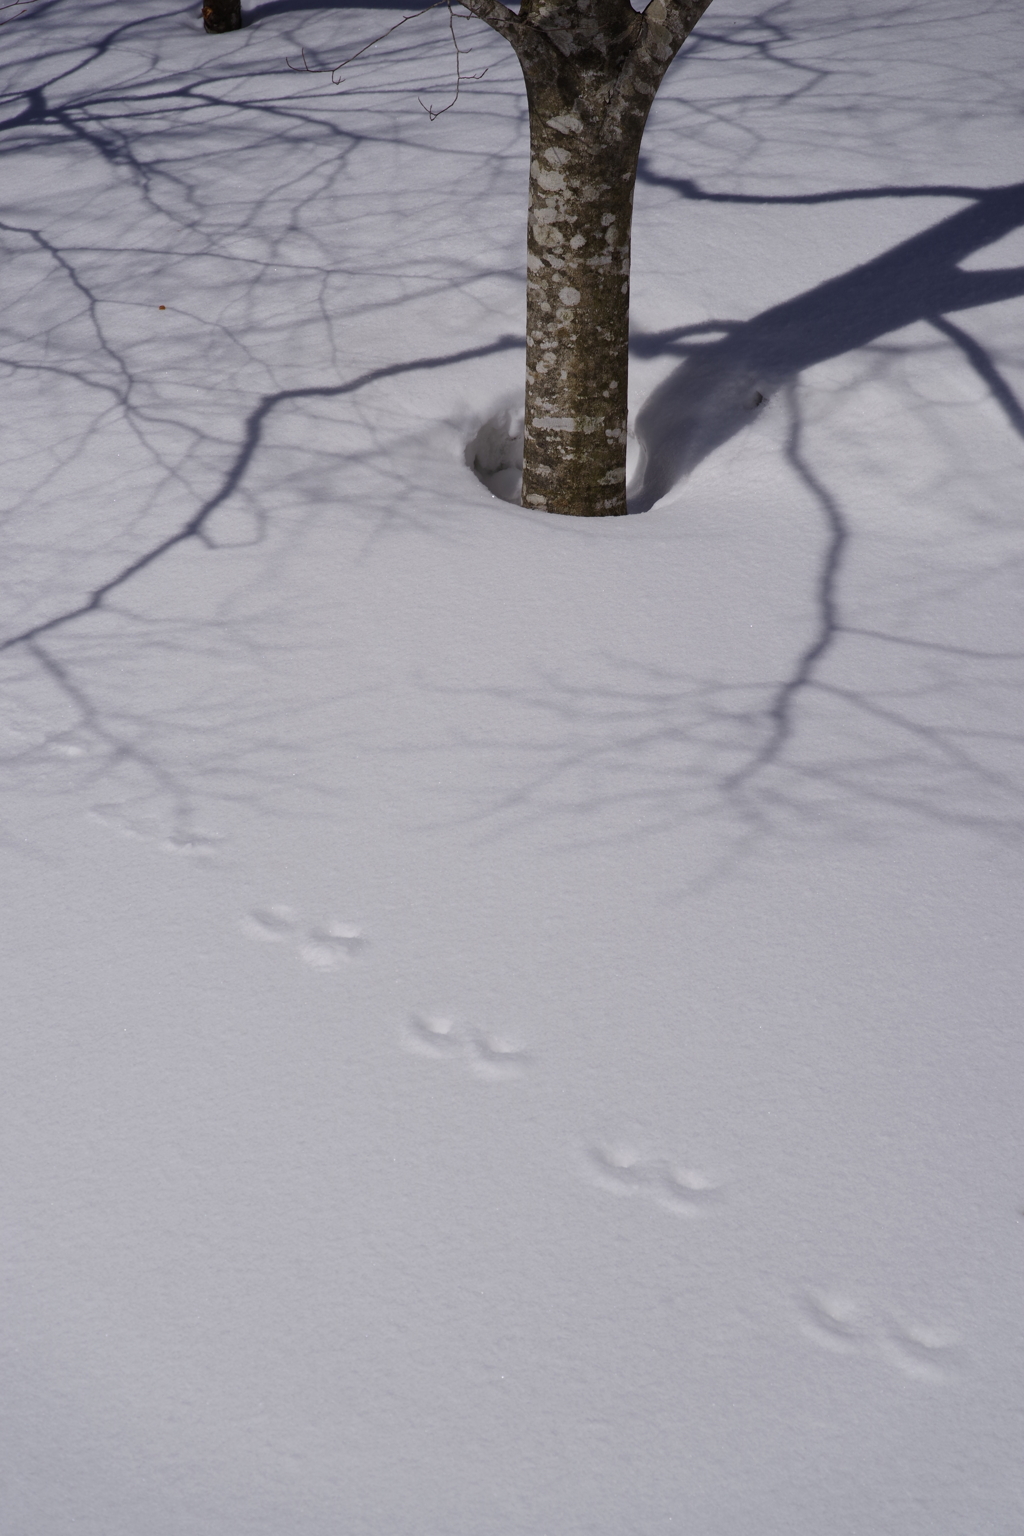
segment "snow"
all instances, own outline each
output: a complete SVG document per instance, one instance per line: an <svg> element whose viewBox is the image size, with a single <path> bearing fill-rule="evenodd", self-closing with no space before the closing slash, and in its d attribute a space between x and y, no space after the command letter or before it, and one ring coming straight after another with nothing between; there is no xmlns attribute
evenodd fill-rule
<svg viewBox="0 0 1024 1536"><path fill-rule="evenodd" d="M269 0L240 34L206 38L191 5L42 0L4 28L2 753L5 957L2 1536L546 1536L744 1536L1005 1536L1024 1527L1022 1046L1021 473L1024 456L1024 192L1019 104L1024 41L1014 0L986 0L966 24L953 0L717 0L667 79L648 128L634 230L634 421L670 483L643 516L578 523L492 498L471 460L507 495L522 362L526 119L515 58L485 27L461 24L479 80L432 123L452 88L448 32L437 16L408 23L334 84L286 66L342 59L404 13Z"/></svg>

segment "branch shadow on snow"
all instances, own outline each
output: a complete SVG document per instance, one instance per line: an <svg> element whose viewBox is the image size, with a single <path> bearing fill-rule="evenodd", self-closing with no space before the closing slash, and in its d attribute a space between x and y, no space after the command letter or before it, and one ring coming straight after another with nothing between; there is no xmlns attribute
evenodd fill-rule
<svg viewBox="0 0 1024 1536"><path fill-rule="evenodd" d="M108 598L178 546L194 539L211 550L221 546L207 529L214 514L239 489L259 447L269 418L279 407L306 400L329 400L351 395L375 383L416 372L436 370L522 347L519 337L506 336L477 348L384 366L337 385L311 386L282 390L264 396L246 418L240 434L240 444L219 485L187 521L125 565L71 608L0 640L0 653L27 644L103 608Z"/></svg>
<svg viewBox="0 0 1024 1536"><path fill-rule="evenodd" d="M494 777L511 768L509 786L472 819L494 836L507 822L556 825L580 843L656 840L682 825L716 827L711 853L681 875L679 891L698 888L764 846L804 848L839 838L854 844L890 840L895 829L916 825L968 833L1011 857L1024 847L1024 729L1018 724L1024 684L1024 645L1005 649L956 643L944 626L945 608L878 619L847 588L856 530L837 495L813 465L794 387L784 389L790 421L784 456L819 508L824 525L823 547L812 563L805 641L777 671L764 661L737 678L702 675L689 665L604 652L582 680L554 667L528 688L482 691L516 713L506 737L476 742L477 751L494 760ZM1013 561L990 570L946 572L951 590L981 588L994 576L1016 581Z"/></svg>
<svg viewBox="0 0 1024 1536"><path fill-rule="evenodd" d="M263 0L265 2L243 9L243 26L280 15L321 11L342 11L358 9L389 10L409 10L404 0L372 0L372 4L363 4L361 0Z"/></svg>
<svg viewBox="0 0 1024 1536"><path fill-rule="evenodd" d="M636 478L630 511L645 511L750 421L762 395L777 395L790 420L783 453L791 471L820 512L824 541L813 568L806 638L782 673L734 683L606 655L601 681L589 686L552 673L535 689L516 693L516 702L537 724L503 743L502 752L521 759L521 777L486 816L558 820L568 825L623 827L623 837L656 836L682 821L726 816L736 854L771 832L800 841L845 827L855 839L905 818L993 837L1005 846L1024 843L1024 731L1017 729L1024 651L956 644L939 617L877 621L858 612L858 598L845 588L855 529L838 490L814 464L795 386L800 372L922 320L957 348L1016 436L1024 441L1024 407L987 349L947 315L1024 295L1024 267L964 272L959 263L1024 225L1024 183L988 189L955 186L891 187L767 198L702 193L693 183L649 177L690 197L722 202L809 204L869 198L950 196L970 200L970 206L864 264L743 322L714 322L633 338L632 351L642 356L682 354L683 362L643 405L635 427L645 457ZM962 584L989 579L963 572Z"/></svg>
<svg viewBox="0 0 1024 1536"><path fill-rule="evenodd" d="M966 361L990 390L1013 430L1024 438L1024 409L983 347L945 317L950 314L1024 295L1024 267L965 272L958 264L1024 224L1024 182L985 190L951 187L893 188L762 199L701 192L693 182L642 174L653 185L671 186L687 198L768 205L820 203L879 197L950 196L971 198L973 204L866 263L743 322L716 321L659 333L633 336L631 348L639 357L681 352L685 360L648 398L635 420L642 458L630 492L630 511L648 510L706 458L750 422L756 405L812 366L869 344L918 321L928 322L959 347ZM719 340L700 339L719 332Z"/></svg>
<svg viewBox="0 0 1024 1536"><path fill-rule="evenodd" d="M364 223L377 217L377 183L363 174L364 158L406 143L408 121L392 108L339 107L287 66L275 39L255 60L203 36L196 13L128 16L100 0L90 0L33 39L31 60L0 68L0 157L17 168L12 209L0 222L6 285L0 308L0 357L9 426L29 420L24 452L9 459L0 710L0 781L62 791L69 778L167 808L178 846L193 846L195 785L220 802L259 792L277 806L294 777L295 740L290 703L270 710L258 690L210 706L223 658L247 667L253 627L228 617L229 551L262 544L324 498L327 478L379 458L379 390L522 347L490 300L493 263L420 240L413 255L401 239L376 256L377 287L365 295ZM477 316L441 349L392 329L396 315L451 292ZM148 577L202 549L202 623L196 623L187 580L181 609L161 610ZM178 676L182 656L202 657L201 684L185 699L151 679ZM377 345L350 350L348 328L376 311L390 317ZM417 185L386 189L388 217L400 228L422 196ZM416 45L424 70L446 72L449 48L443 33ZM365 9L332 4L349 39L368 23ZM234 754L223 746L228 711L246 745ZM390 485L409 490L400 457L384 467ZM59 165L61 199L35 193ZM466 154L475 169L490 170L487 144ZM180 20L190 27L194 48L180 49ZM79 512L69 537L68 496Z"/></svg>
<svg viewBox="0 0 1024 1536"><path fill-rule="evenodd" d="M284 389L262 396L243 422L236 451L216 486L186 521L150 545L76 601L47 618L0 638L0 658L24 657L40 671L61 698L63 717L58 727L3 761L8 769L20 761L38 767L41 755L80 756L88 741L90 754L98 748L102 772L113 766L137 770L171 807L172 832L168 846L192 849L197 845L192 798L178 777L145 742L150 729L145 718L123 708L113 711L99 702L86 683L77 676L74 663L54 650L50 642L92 617L117 614L115 601L133 582L176 550L191 543L209 550L238 548L236 539L220 540L212 526L216 513L238 493L254 463L273 415L295 403L335 400L356 394L388 379L434 371L522 347L520 337L505 336L479 347L382 366L338 384ZM282 743L263 738L260 751L281 755ZM224 763L207 763L207 774L224 773ZM258 527L253 542L263 537Z"/></svg>
<svg viewBox="0 0 1024 1536"><path fill-rule="evenodd" d="M922 319L957 348L1022 438L1024 412L994 358L949 315L1024 293L1024 269L964 273L957 264L1024 222L1024 187L881 187L768 198L702 191L694 182L657 177L645 165L641 179L690 199L761 206L946 195L971 205L877 258L745 321L719 321L633 338L637 355L678 357L681 365L644 405L637 427L648 458L632 509L652 503L753 418L752 396L773 393L791 410L786 460L821 512L824 543L808 573L806 626L789 651L742 685L628 657L610 657L580 681L554 673L508 697L508 740L492 744L518 781L486 818L557 814L564 823L596 817L600 836L623 815L633 837L640 808L645 831L722 810L742 835L853 824L865 804L1014 838L1024 836L1024 791L1015 768L993 766L991 720L975 729L974 695L1000 688L1004 709L1024 657L938 643L935 629L869 621L841 589L849 572L852 537L839 492L814 468L813 436L800 417L793 383L801 371ZM92 431L110 443L115 418L136 436L148 475L130 537L70 559L67 578L48 585L2 647L28 698L44 685L59 694L60 729L42 728L10 761L20 774L37 776L44 752L77 753L92 740L95 779L128 763L176 809L175 824L189 832L189 783L233 784L236 764L211 705L208 755L199 762L194 745L207 717L191 698L170 725L189 734L189 751L167 754L157 690L134 715L108 641L123 648L187 643L147 607L143 576L176 549L223 547L216 515L256 480L276 419L346 395L354 403L379 381L522 347L517 336L436 357L410 357L347 378L340 341L283 381L259 355L245 315L164 293L178 261L209 260L199 276L206 295L225 272L247 294L263 283L288 283L290 313L300 284L309 315L327 338L344 305L347 255L316 246L325 196L342 195L344 166L384 131L302 94L309 83L287 76L285 94L267 94L264 80L281 69L277 54L238 92L244 65L200 41L205 72L170 73L154 88L145 59L122 89L87 89L77 60L72 82L56 49L51 81L18 84L7 99L9 137L34 157L59 138L134 185L140 215L162 221L167 250L144 251L143 313L167 297L183 328L155 380L112 306L122 302L104 263L123 259L116 241L99 222L92 241L61 242L46 209L5 226L15 257L50 276L45 314L50 325L62 282L87 335L49 333L49 349L11 352L9 383L31 370L95 403L80 434L83 454ZM217 156L294 146L297 159L283 229L275 186L230 206L204 166L214 122ZM217 417L193 417L183 408L184 388L223 360L243 369ZM260 717L258 773L275 797L292 772L294 741L270 739ZM424 265L416 291L466 293L474 270L446 249L442 266ZM266 0L248 18L352 9L340 0ZM130 56L115 46L143 25L134 19L90 41L93 59ZM227 641L228 618L187 642L195 651ZM255 542L264 536L267 515L254 496ZM280 237L299 233L313 244L282 249ZM1018 754L1024 740L1003 731L1003 749ZM953 702L947 714L931 706L939 691ZM481 299L490 336L502 328ZM524 712L542 727L523 729Z"/></svg>

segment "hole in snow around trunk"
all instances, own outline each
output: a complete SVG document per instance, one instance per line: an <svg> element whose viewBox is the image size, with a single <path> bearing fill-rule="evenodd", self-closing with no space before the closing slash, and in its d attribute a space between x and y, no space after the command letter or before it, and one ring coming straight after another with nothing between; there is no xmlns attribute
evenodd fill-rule
<svg viewBox="0 0 1024 1536"><path fill-rule="evenodd" d="M464 456L466 465L494 497L516 505L521 505L524 441L524 413L522 409L506 404L480 425L467 443ZM641 455L631 423L627 433L626 467L628 481L634 477Z"/></svg>
<svg viewBox="0 0 1024 1536"><path fill-rule="evenodd" d="M465 449L465 463L493 496L517 505L521 502L523 459L523 411L506 405L481 425L470 439Z"/></svg>

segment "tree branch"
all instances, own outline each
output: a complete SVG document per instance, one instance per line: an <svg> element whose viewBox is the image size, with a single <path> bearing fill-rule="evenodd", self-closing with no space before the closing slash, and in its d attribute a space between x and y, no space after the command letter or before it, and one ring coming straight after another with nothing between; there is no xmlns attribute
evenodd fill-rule
<svg viewBox="0 0 1024 1536"><path fill-rule="evenodd" d="M636 44L624 65L618 91L620 102L624 103L635 91L652 101L666 71L694 27L711 4L711 0L650 0L641 17L641 30Z"/></svg>
<svg viewBox="0 0 1024 1536"><path fill-rule="evenodd" d="M518 16L501 0L459 0L462 5L476 17L489 25L503 37L518 51L524 27Z"/></svg>

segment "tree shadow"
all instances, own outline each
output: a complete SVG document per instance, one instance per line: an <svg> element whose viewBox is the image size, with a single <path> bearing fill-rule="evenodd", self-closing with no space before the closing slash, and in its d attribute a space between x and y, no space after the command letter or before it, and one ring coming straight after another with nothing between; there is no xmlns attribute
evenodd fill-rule
<svg viewBox="0 0 1024 1536"><path fill-rule="evenodd" d="M373 0L372 5L363 4L361 0L264 0L264 2L243 10L243 27L274 16L303 12L326 11L345 11L357 9L392 10L416 10L415 4L410 7L405 0Z"/></svg>
<svg viewBox="0 0 1024 1536"><path fill-rule="evenodd" d="M0 98L5 156L25 156L29 188L61 145L93 190L78 198L66 164L61 199L34 200L0 226L7 249L4 369L8 419L23 422L36 456L5 530L10 606L0 649L14 727L5 761L20 782L44 780L50 758L95 782L121 774L170 807L183 844L191 835L193 785L224 799L264 785L273 804L286 792L300 748L292 721L269 720L258 688L241 724L230 679L235 738L225 731L226 704L166 706L160 686L128 686L126 658L149 678L184 654L202 657L203 687L221 658L248 654L251 632L225 598L164 613L149 577L166 561L233 567L235 550L291 528L289 508L324 482L363 519L368 509L339 485L365 468L379 515L419 529L408 458L395 453L378 389L519 348L509 307L478 281L521 281L508 247L496 262L489 194L522 168L522 83L513 66L475 111L503 115L501 148L484 132L437 143L458 169L455 211L423 245L421 170L390 183L364 157L427 152L392 103L408 87L397 74L380 100L328 93L285 68L278 44L245 56L199 44L183 63L170 22L95 5L97 21L53 29ZM1024 272L961 272L956 263L1024 222L1022 187L879 187L770 198L704 191L692 182L656 176L645 163L641 178L687 199L761 206L946 195L971 205L884 255L746 322L723 321L633 338L638 355L679 357L681 365L640 414L650 500L753 418L753 395L779 390L779 409L792 411L787 463L821 518L823 538L801 548L801 627L775 662L759 655L753 680L620 654L579 676L553 675L508 697L509 737L497 750L518 781L496 814L589 817L636 837L638 805L652 828L718 809L746 831L837 823L855 801L1019 835L1024 829L1014 770L999 781L980 733L973 757L966 724L984 687L1007 688L1021 658L935 644L949 629L857 607L850 528L839 490L827 484L791 383L801 370L923 317L955 345L1023 437L1022 409L989 353L946 315L1024 292ZM410 347L395 319L411 303L451 302L464 321L444 344ZM249 18L295 13L295 23L277 22L292 42L326 10L363 27L345 0L267 0ZM446 41L386 48L384 57L409 75L446 67ZM347 337L372 323L379 339L353 354ZM952 712L929 714L940 671ZM804 87L809 74L786 67L785 98ZM127 248L135 250L132 293L122 283ZM253 743L243 780L237 740ZM521 710L540 720L534 744Z"/></svg>
<svg viewBox="0 0 1024 1536"><path fill-rule="evenodd" d="M382 188L366 161L397 152L434 157L435 145L417 141L420 107L344 101L287 68L278 38L243 54L204 43L196 11L124 17L118 7L92 0L63 20L16 33L26 57L0 67L0 152L11 202L0 224L6 283L0 307L0 372L5 386L4 621L0 638L0 782L47 798L73 785L103 796L110 824L163 825L176 849L196 849L197 793L220 804L251 798L279 806L295 781L294 762L314 730L299 704L268 703L258 686L238 685L217 711L203 701L224 663L247 672L265 609L245 596L326 507L343 507L365 528L423 527L408 459L382 447L421 431L415 404L405 416L391 404L418 381L523 348L492 285L507 285L489 236L452 253L446 237L380 250L366 225L409 228L422 194L419 185ZM499 177L506 155L481 136L460 158L465 199L467 179ZM448 70L448 38L417 41L413 62L428 79ZM318 22L349 45L368 19L353 6ZM459 311L436 346L422 314L454 297ZM180 586L151 586L156 570L179 563ZM223 751L228 717L247 746ZM61 198L35 191L56 170ZM384 491L378 502L365 491L370 467ZM182 22L194 30L194 48L180 49ZM392 45L384 58L404 61L410 50ZM191 656L193 682L174 690ZM136 685L142 673L164 679L163 685ZM513 101L510 139L520 131Z"/></svg>
<svg viewBox="0 0 1024 1536"><path fill-rule="evenodd" d="M644 453L630 511L644 511L753 419L762 397L773 394L788 422L782 449L789 472L819 515L823 536L809 576L805 635L778 670L768 661L744 678L717 677L619 654L605 656L599 681L574 680L555 673L507 697L534 726L521 725L502 744L503 758L522 764L514 784L479 820L557 820L587 839L657 837L681 823L721 818L730 850L719 870L771 834L797 845L845 832L852 840L891 835L893 825L912 822L983 835L1007 850L1024 842L1024 780L1019 767L1024 734L1017 726L1024 648L956 642L971 613L930 597L927 560L906 573L920 595L912 610L879 616L877 596L868 601L854 567L872 538L815 460L796 386L801 371L922 320L956 347L1017 438L1024 440L1024 407L987 349L947 315L1024 295L1024 267L965 272L959 264L1024 225L1024 183L992 188L955 186L881 187L769 198L713 193L649 173L646 178L696 199L757 205L944 196L970 200L970 205L876 258L744 322L718 321L633 338L633 351L642 356L681 354L684 361L642 407L636 429ZM1013 554L988 567L942 565L952 593L994 580L1016 581Z"/></svg>
<svg viewBox="0 0 1024 1536"><path fill-rule="evenodd" d="M944 317L953 313L1024 295L1024 267L965 272L958 263L1024 225L1024 182L988 189L944 187L874 189L765 199L701 193L694 183L650 175L644 178L655 184L672 186L685 197L767 205L835 202L868 197L954 196L971 198L973 204L867 262L745 322L717 321L633 338L632 350L642 357L681 351L686 359L648 398L635 420L642 457L630 493L630 511L645 512L750 421L759 403L807 368L859 348L918 321L928 321L959 347L968 363L989 388L1013 429L1024 438L1024 409L983 348ZM699 338L718 333L721 339L705 341Z"/></svg>

